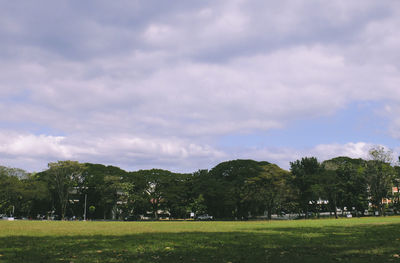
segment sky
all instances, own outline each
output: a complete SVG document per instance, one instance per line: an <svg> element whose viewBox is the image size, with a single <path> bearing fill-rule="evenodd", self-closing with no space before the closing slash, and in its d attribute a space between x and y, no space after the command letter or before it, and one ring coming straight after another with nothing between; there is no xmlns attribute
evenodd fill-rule
<svg viewBox="0 0 400 263"><path fill-rule="evenodd" d="M349 1L299 0L283 1L247 0L203 0L137 1L133 0L97 1L60 0L16 1L0 0L0 161L0 165L22 168L31 172L44 170L49 162L72 160L118 166L127 170L158 168L179 172L193 172L199 169L209 169L223 161L238 159L265 160L289 169L290 162L308 156L316 156L320 161L339 156L367 158L369 149L377 144L400 153L400 2L367 0Z"/></svg>

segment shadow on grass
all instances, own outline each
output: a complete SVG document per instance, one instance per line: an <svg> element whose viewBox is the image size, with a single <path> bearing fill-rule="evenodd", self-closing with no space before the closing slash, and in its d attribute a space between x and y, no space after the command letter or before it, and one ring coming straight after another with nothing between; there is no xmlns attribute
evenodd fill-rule
<svg viewBox="0 0 400 263"><path fill-rule="evenodd" d="M222 232L151 233L122 235L86 235L33 237L21 236L0 237L0 262L233 262L376 262L392 262L400 261L396 254L400 254L400 228L398 224L389 225L367 225L351 227L335 226L316 228L301 227L295 228L262 228L250 231Z"/></svg>

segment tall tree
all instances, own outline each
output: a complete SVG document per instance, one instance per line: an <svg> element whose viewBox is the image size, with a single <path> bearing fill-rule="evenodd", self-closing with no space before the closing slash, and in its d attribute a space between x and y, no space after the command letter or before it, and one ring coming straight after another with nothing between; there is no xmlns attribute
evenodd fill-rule
<svg viewBox="0 0 400 263"><path fill-rule="evenodd" d="M293 177L292 184L296 189L298 194L297 198L300 207L306 218L308 218L308 214L310 210L310 205L315 206L319 197L321 187L320 180L321 172L322 172L320 163L318 161L315 157L306 157L295 161L290 163L290 170Z"/></svg>
<svg viewBox="0 0 400 263"><path fill-rule="evenodd" d="M137 194L141 196L139 200L146 200L148 211L150 211L155 219L159 219L159 212L170 213L171 211L171 202L168 201L168 198L174 199L174 189L169 190L169 187L175 187L173 185L177 175L167 170L157 169L152 169L150 170L140 170L131 174L135 180L133 185L136 185L138 190ZM138 203L138 204L142 205L142 202ZM179 183L176 180L175 183Z"/></svg>
<svg viewBox="0 0 400 263"><path fill-rule="evenodd" d="M239 219L248 217L251 210L246 199L243 198L245 190L245 182L250 178L259 176L259 175L263 170L262 166L270 164L267 162L259 162L252 160L234 160L221 163L211 169L208 175L207 184L210 190L204 193L204 197L209 208L213 214L217 217L234 218Z"/></svg>
<svg viewBox="0 0 400 263"><path fill-rule="evenodd" d="M273 164L262 165L262 170L257 176L248 178L245 182L243 198L248 202L248 206L254 207L253 213L261 214L266 210L268 219L271 219L272 214L278 210L284 202L288 192L289 191L287 183L289 179L290 173Z"/></svg>
<svg viewBox="0 0 400 263"><path fill-rule="evenodd" d="M22 187L21 196L22 198L19 207L21 215L27 216L32 218L40 214L46 214L49 210L51 200L51 196L48 188L46 182L39 180L40 179L37 175L33 173L34 174L30 174L25 178L21 179Z"/></svg>
<svg viewBox="0 0 400 263"><path fill-rule="evenodd" d="M367 178L369 187L369 191L371 202L380 215L384 215L385 213L383 204L383 200L389 198L392 182L394 175L394 170L391 165L392 159L392 151L380 146L377 146L370 149L369 154L370 159L367 163L367 166L365 171Z"/></svg>
<svg viewBox="0 0 400 263"><path fill-rule="evenodd" d="M331 212L333 211L337 219L337 208L340 207L343 211L345 207L349 210L354 207L357 213L362 212L366 209L368 204L367 195L367 185L363 172L365 168L365 161L361 159L354 159L347 157L337 157L323 162L324 172L321 181L323 188L323 197L329 201L328 205Z"/></svg>
<svg viewBox="0 0 400 263"><path fill-rule="evenodd" d="M164 196L164 208L169 211L171 218L185 218L190 211L191 197L191 184L192 176L191 174L187 174L173 173L172 175L165 178L165 182L163 186L165 187Z"/></svg>
<svg viewBox="0 0 400 263"><path fill-rule="evenodd" d="M81 191L80 202L82 205L84 202L84 196L86 193L87 199L87 206L93 206L96 208L92 216L94 218L101 218L105 219L115 217L117 213L116 213L117 202L124 198L121 194L125 187L121 185L129 173L115 166L107 166L99 164L84 163L84 178Z"/></svg>
<svg viewBox="0 0 400 263"><path fill-rule="evenodd" d="M82 182L83 165L78 162L69 160L67 161L60 161L48 164L48 170L45 172L48 176L48 182L55 188L53 188L57 197L59 208L60 208L61 218L64 219L66 214L68 204L70 195L74 188L78 187L78 184Z"/></svg>
<svg viewBox="0 0 400 263"><path fill-rule="evenodd" d="M396 215L400 210L400 157L398 157L398 161L396 165L394 167L394 175L392 180L393 182L393 189L394 191L392 193L392 206Z"/></svg>
<svg viewBox="0 0 400 263"><path fill-rule="evenodd" d="M148 187L148 181L143 170L140 171L130 172L124 179L122 186L122 190L124 191L123 200L123 209L126 217L138 219L140 218L140 215L146 215L147 211L151 211L151 205L147 191Z"/></svg>
<svg viewBox="0 0 400 263"><path fill-rule="evenodd" d="M12 173L13 168L11 168L0 166L0 190L1 188L0 195L0 214L2 213L10 215L14 215L13 212L15 212L15 207L21 198L22 185L18 177Z"/></svg>

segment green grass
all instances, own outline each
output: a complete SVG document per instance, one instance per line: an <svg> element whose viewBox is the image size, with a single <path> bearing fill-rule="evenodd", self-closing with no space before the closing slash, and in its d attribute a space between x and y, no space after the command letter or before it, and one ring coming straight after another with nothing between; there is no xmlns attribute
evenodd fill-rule
<svg viewBox="0 0 400 263"><path fill-rule="evenodd" d="M0 221L0 262L226 262L358 262L400 262L400 217L387 217L385 218L365 218L359 219L279 221L229 222L82 222L38 221Z"/></svg>

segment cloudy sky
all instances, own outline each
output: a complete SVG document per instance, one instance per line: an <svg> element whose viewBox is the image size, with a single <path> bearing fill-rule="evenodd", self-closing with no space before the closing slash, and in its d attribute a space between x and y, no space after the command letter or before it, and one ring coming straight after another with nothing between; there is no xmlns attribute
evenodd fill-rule
<svg viewBox="0 0 400 263"><path fill-rule="evenodd" d="M205 0L137 1L133 0L99 1L60 0L16 1L0 0L0 164L38 172L45 169L48 162L68 159L119 166L128 170L158 167L186 173L212 167L222 161L240 158L271 161L287 169L290 161L306 156L316 156L320 161L336 156L365 157L370 146L380 144L398 151L400 131L400 1L354 0L322 1L306 0L276 1L254 0Z"/></svg>

